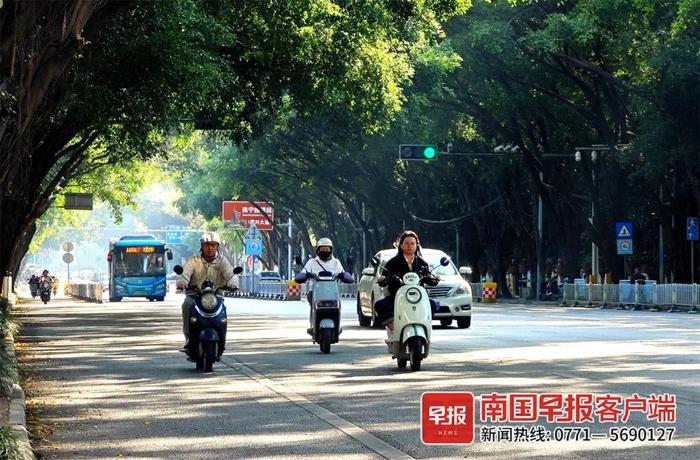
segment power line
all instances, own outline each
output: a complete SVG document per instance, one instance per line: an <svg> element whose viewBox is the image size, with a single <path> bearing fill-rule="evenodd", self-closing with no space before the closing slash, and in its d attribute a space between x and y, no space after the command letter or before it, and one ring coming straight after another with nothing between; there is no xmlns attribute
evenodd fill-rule
<svg viewBox="0 0 700 460"><path fill-rule="evenodd" d="M417 216L406 210L407 213L414 219L422 222L434 224L442 224L456 222L479 213L502 199L498 196L497 198L475 210L467 214L457 217L451 219L439 220L435 220L422 218Z"/></svg>

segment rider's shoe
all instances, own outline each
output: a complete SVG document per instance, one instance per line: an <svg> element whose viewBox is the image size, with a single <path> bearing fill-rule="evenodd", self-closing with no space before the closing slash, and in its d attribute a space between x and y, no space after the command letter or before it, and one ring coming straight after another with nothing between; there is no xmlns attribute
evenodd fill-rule
<svg viewBox="0 0 700 460"><path fill-rule="evenodd" d="M182 348L177 351L179 351L184 353L188 353L189 349L189 339L186 339L186 340Z"/></svg>

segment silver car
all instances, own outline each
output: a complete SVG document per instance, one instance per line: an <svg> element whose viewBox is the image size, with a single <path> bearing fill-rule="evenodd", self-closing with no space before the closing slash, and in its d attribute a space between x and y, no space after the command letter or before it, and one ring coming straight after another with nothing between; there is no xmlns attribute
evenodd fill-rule
<svg viewBox="0 0 700 460"><path fill-rule="evenodd" d="M431 299L439 303L440 307L438 312L434 314L433 320L439 320L443 326L449 326L455 318L459 328L467 328L471 326L472 300L471 285L462 277L471 273L471 268L462 266L458 271L451 259L447 266L440 266L440 259L447 256L443 251L421 248L422 257L428 262L433 274L440 276L440 282L435 287L426 287ZM389 293L377 284L377 278L382 275L381 270L388 260L397 254L397 249L380 250L374 257L380 260L379 267L370 266L362 270L362 276L358 284L357 307L358 320L361 326L370 326L376 319L374 308L375 303Z"/></svg>

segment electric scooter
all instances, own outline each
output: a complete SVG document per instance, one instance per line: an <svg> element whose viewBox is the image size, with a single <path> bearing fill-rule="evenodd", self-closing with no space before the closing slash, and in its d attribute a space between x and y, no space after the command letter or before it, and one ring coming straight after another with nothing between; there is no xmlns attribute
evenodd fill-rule
<svg viewBox="0 0 700 460"><path fill-rule="evenodd" d="M226 307L220 292L223 288L216 288L211 280L205 280L200 288L195 290L195 302L190 309L190 319L187 356L195 362L197 369L206 372L212 372L214 362L220 360L226 345L227 321ZM179 275L183 274L183 268L177 264L173 271ZM241 267L234 267L234 274L238 274L243 271Z"/></svg>
<svg viewBox="0 0 700 460"><path fill-rule="evenodd" d="M340 295L337 282L351 283L354 281L351 274L347 272L343 272L336 275L327 271L322 271L317 274L305 272L298 273L294 280L299 283L303 283L311 278L316 279L311 294L311 326L307 331L312 338L313 343L318 343L322 353L329 354L331 349L331 345L337 343L342 330L340 326L341 310Z"/></svg>
<svg viewBox="0 0 700 460"><path fill-rule="evenodd" d="M393 359L397 359L398 368L405 368L409 362L411 371L420 371L422 360L428 357L430 349L432 325L433 308L430 301L428 293L422 285L431 279L431 272L421 276L413 272L408 272L401 279L402 284L394 298L394 306L393 329L387 326L387 338L385 342ZM444 256L440 262L441 267L449 264L449 260ZM386 276L396 276L388 272Z"/></svg>

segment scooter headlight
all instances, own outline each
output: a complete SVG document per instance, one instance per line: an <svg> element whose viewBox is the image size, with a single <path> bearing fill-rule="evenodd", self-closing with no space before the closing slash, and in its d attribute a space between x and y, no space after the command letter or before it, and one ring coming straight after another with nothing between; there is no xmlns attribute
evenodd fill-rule
<svg viewBox="0 0 700 460"><path fill-rule="evenodd" d="M209 293L203 295L200 300L202 308L207 311L212 311L216 308L218 301L217 297L213 293Z"/></svg>
<svg viewBox="0 0 700 460"><path fill-rule="evenodd" d="M415 304L419 303L422 299L422 295L419 289L417 288L409 288L406 292L406 298L410 303Z"/></svg>

